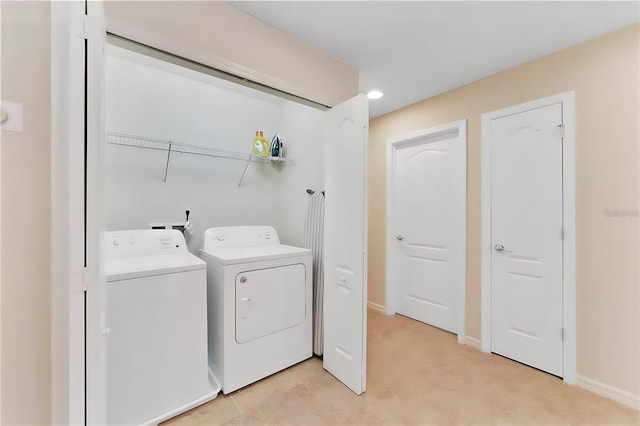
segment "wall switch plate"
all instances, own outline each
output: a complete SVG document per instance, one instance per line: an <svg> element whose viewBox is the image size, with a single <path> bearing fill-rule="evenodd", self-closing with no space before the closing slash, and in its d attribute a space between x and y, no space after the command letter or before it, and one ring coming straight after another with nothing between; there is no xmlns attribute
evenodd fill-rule
<svg viewBox="0 0 640 426"><path fill-rule="evenodd" d="M0 121L5 120L0 124L0 128L4 131L5 130L17 132L23 132L23 108L22 104L18 103L11 102L5 101L0 101L0 114L3 118Z"/></svg>

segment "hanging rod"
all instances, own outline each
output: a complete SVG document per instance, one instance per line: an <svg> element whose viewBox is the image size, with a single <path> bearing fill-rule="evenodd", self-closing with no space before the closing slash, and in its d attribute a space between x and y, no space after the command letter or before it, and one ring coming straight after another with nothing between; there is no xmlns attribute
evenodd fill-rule
<svg viewBox="0 0 640 426"><path fill-rule="evenodd" d="M289 161L280 157L264 157L258 156L248 153L242 153L220 150L197 145L185 144L172 141L127 134L114 132L107 132L106 143L116 145L163 151L167 152L164 180L166 182L168 171L168 167L171 155L175 153L205 156L224 159L243 161L247 163L237 186L241 186L243 180L247 170L249 163L270 163L285 164Z"/></svg>
<svg viewBox="0 0 640 426"><path fill-rule="evenodd" d="M306 191L309 195L313 195L316 191L315 191L311 189L307 189ZM325 191L324 190L320 192L323 193L321 194L325 195Z"/></svg>

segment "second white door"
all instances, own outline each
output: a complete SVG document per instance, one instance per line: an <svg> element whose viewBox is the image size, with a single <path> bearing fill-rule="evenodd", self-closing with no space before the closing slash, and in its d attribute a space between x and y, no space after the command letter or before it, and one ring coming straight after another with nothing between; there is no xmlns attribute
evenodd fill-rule
<svg viewBox="0 0 640 426"><path fill-rule="evenodd" d="M563 168L562 103L491 120L491 235L492 239L491 274L491 351L559 376L563 376L563 243L562 239L563 215Z"/></svg>
<svg viewBox="0 0 640 426"><path fill-rule="evenodd" d="M398 143L391 149L392 165L390 227L390 266L392 273L389 277L396 291L396 312L454 333L459 333L465 280L466 220L466 135L465 126L456 125L443 130L426 131L420 136L414 136Z"/></svg>

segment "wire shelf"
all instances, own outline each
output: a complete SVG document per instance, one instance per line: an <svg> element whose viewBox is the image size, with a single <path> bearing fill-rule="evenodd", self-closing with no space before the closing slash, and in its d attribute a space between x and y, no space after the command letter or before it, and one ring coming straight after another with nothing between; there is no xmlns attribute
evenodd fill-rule
<svg viewBox="0 0 640 426"><path fill-rule="evenodd" d="M209 148L203 146L187 144L171 141L113 132L107 132L107 143L118 145L165 151L170 151L173 153L180 153L198 155L243 161L248 161L262 163L287 163L286 159L278 157L264 157L258 156L248 153L240 153Z"/></svg>
<svg viewBox="0 0 640 426"><path fill-rule="evenodd" d="M237 186L241 185L247 169L250 163L266 163L285 164L289 161L280 157L263 157L254 155L250 153L240 153L215 149L196 145L187 144L166 140L114 132L107 132L107 136L106 140L109 144L132 147L143 149L149 149L167 152L167 162L165 168L165 172L164 181L166 181L170 158L172 153L190 154L232 160L243 161L247 163Z"/></svg>

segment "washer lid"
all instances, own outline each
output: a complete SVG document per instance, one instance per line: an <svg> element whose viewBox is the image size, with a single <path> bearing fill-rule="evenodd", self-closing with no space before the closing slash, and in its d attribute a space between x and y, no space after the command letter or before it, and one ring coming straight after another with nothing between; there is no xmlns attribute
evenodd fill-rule
<svg viewBox="0 0 640 426"><path fill-rule="evenodd" d="M225 265L229 265L288 258L307 255L311 255L311 250L292 246L277 244L279 245L261 246L235 247L218 248L210 250L200 250L201 253L212 258L216 261Z"/></svg>
<svg viewBox="0 0 640 426"><path fill-rule="evenodd" d="M206 263L190 253L184 253L126 257L109 259L105 263L105 273L107 282L117 281L168 274L188 271L206 269Z"/></svg>

